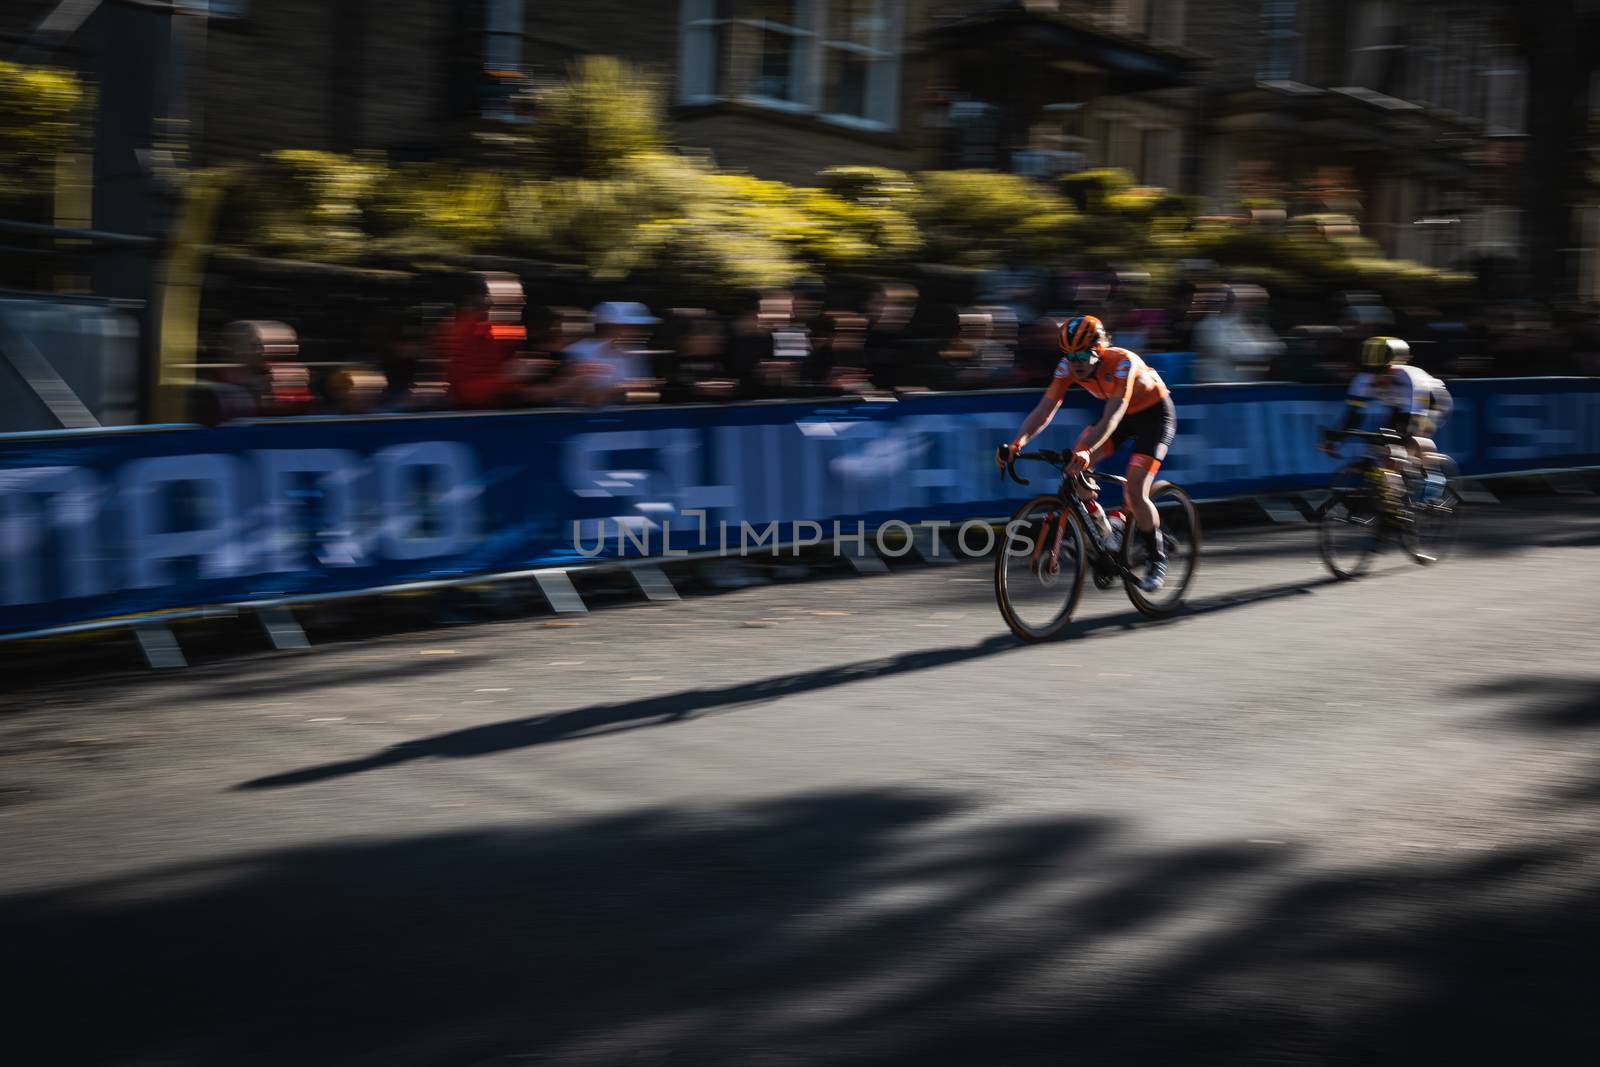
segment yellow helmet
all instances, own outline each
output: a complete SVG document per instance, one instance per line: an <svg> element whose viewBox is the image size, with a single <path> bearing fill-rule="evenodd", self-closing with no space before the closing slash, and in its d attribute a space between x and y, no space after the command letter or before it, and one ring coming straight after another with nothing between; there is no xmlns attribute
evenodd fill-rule
<svg viewBox="0 0 1600 1067"><path fill-rule="evenodd" d="M1409 361L1409 346L1404 340L1394 337L1374 336L1364 342L1361 355L1361 361L1364 368L1371 370L1381 369L1393 364L1403 364Z"/></svg>

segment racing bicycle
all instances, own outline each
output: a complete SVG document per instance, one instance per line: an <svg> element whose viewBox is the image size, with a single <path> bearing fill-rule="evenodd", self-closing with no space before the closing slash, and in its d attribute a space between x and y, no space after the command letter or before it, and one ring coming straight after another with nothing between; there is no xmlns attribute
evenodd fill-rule
<svg viewBox="0 0 1600 1067"><path fill-rule="evenodd" d="M1198 510L1186 491L1168 481L1154 483L1149 495L1158 512L1170 570L1163 588L1147 594L1139 584L1148 551L1129 520L1118 545L1108 545L1079 497L1078 488L1098 489L1097 477L1126 486L1126 478L1097 472L1066 473L1070 455L1044 450L1015 454L1007 465L1005 473L1021 486L1031 484L1015 472L1018 459L1044 462L1061 472L1056 492L1036 496L1020 506L1006 526L995 565L995 591L999 609L1011 631L1025 641L1043 641L1055 636L1067 626L1081 596L1086 577L1091 575L1097 588L1108 589L1120 579L1133 605L1144 615L1160 619L1179 609L1199 563L1201 532Z"/></svg>
<svg viewBox="0 0 1600 1067"><path fill-rule="evenodd" d="M1453 546L1461 500L1455 484L1454 468L1448 457L1439 457L1433 470L1417 470L1409 463L1401 477L1402 491L1395 495L1385 491L1384 456L1403 442L1401 436L1391 429L1372 431L1348 431L1341 436L1367 443L1370 453L1346 464L1333 475L1326 499L1316 508L1319 548L1325 564L1336 577L1350 580L1363 574L1386 543L1398 543L1420 566L1441 561Z"/></svg>

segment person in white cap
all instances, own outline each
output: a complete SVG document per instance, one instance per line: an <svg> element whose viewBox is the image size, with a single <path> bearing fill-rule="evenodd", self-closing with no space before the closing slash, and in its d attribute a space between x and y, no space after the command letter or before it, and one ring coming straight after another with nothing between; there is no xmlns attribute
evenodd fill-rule
<svg viewBox="0 0 1600 1067"><path fill-rule="evenodd" d="M598 304L593 310L596 336L575 343L564 349L563 360L584 378L586 387L598 393L601 400L613 399L626 390L628 383L652 378L650 363L643 350L649 328L659 323L646 306L638 302L611 301Z"/></svg>

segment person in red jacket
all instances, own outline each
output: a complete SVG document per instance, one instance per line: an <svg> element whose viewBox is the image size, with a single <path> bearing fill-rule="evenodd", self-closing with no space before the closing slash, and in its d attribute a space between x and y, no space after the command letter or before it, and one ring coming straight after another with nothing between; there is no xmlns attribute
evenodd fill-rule
<svg viewBox="0 0 1600 1067"><path fill-rule="evenodd" d="M440 326L435 342L445 367L452 406L463 409L490 409L516 406L529 401L528 389L517 380L515 354L527 337L520 320L524 301L521 284L513 275L496 272L476 273L455 312Z"/></svg>

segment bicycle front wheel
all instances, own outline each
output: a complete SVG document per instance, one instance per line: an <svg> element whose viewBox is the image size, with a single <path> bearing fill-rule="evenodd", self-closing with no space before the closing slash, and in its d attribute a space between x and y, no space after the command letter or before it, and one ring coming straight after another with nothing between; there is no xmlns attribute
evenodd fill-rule
<svg viewBox="0 0 1600 1067"><path fill-rule="evenodd" d="M1429 565L1440 561L1446 557L1455 544L1457 522L1461 501L1454 485L1446 483L1439 498L1430 502L1418 501L1414 503L1411 523L1403 530L1402 539L1404 546L1415 562L1421 565Z"/></svg>
<svg viewBox="0 0 1600 1067"><path fill-rule="evenodd" d="M1010 630L1023 641L1043 641L1055 636L1067 625L1082 593L1086 568L1084 545L1088 544L1076 515L1055 495L1040 495L1020 507L1004 529L995 563L995 593L999 609Z"/></svg>
<svg viewBox="0 0 1600 1067"><path fill-rule="evenodd" d="M1328 499L1322 504L1318 527L1319 550L1330 571L1339 579L1354 579L1367 570L1378 547L1382 528L1382 504L1378 492L1371 479L1372 465L1369 460L1356 460L1339 469L1330 483Z"/></svg>
<svg viewBox="0 0 1600 1067"><path fill-rule="evenodd" d="M1169 482L1157 482L1150 492L1150 499L1158 514L1162 539L1168 562L1166 581L1160 590L1147 592L1140 588L1137 577L1146 566L1148 553L1144 536L1130 524L1125 532L1121 552L1123 566L1135 575L1124 579L1126 592L1136 609L1147 616L1158 618L1169 616L1179 608L1198 568L1202 539L1202 533L1198 509L1185 490Z"/></svg>

